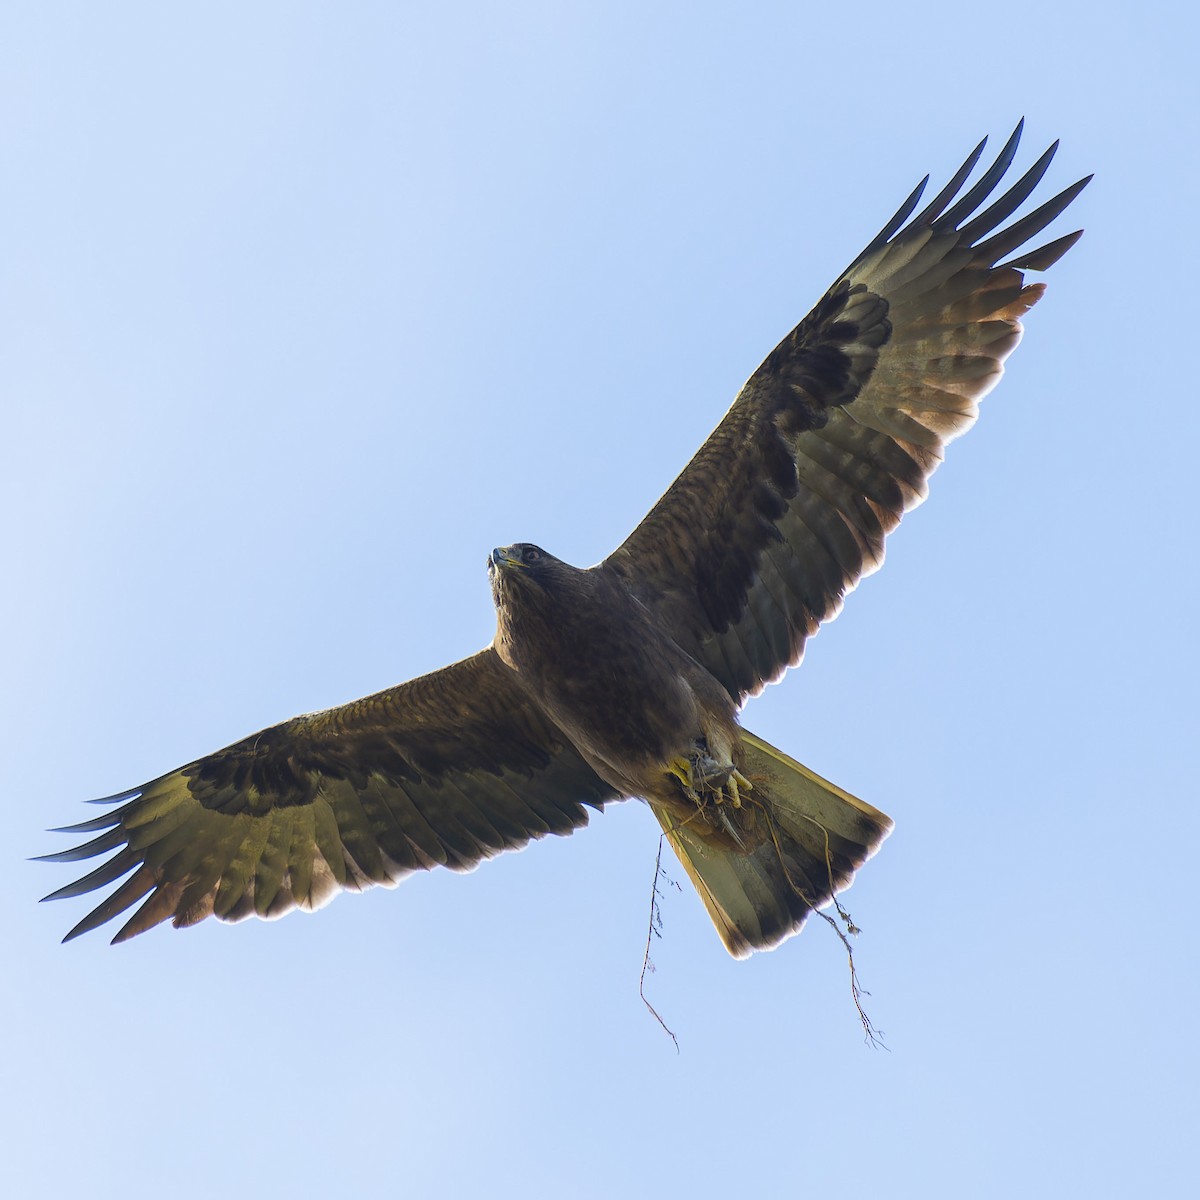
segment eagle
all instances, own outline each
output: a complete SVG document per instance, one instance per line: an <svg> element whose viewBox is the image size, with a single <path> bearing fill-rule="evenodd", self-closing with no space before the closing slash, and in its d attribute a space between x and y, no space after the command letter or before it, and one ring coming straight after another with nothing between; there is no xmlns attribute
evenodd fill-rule
<svg viewBox="0 0 1200 1200"><path fill-rule="evenodd" d="M1077 197L1090 175L1013 220L1052 162L1058 142L993 200L1017 152L1023 121L990 166L968 187L987 138L919 212L928 175L807 315L752 374L720 424L633 533L600 564L580 570L530 542L494 548L486 561L498 624L492 644L457 663L344 706L296 717L99 803L103 814L56 831L95 837L44 859L66 862L112 857L45 899L74 897L117 884L64 938L70 940L136 907L112 940L120 943L169 919L179 928L213 915L225 922L319 908L340 890L394 885L408 874L441 866L459 871L548 834L569 835L612 800L639 798L647 802L697 890L726 948L736 957L778 945L844 889L893 828L888 816L809 770L741 725L742 705L800 661L807 639L839 612L847 592L882 563L887 533L922 499L947 443L968 429L1022 334L1021 319L1045 292L1023 272L1047 270L1079 239L1079 230L1040 245L1039 234Z"/></svg>

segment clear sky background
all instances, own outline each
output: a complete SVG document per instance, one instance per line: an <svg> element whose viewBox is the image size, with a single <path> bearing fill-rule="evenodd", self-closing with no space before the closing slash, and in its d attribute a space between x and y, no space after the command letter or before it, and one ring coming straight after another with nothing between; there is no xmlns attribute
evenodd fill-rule
<svg viewBox="0 0 1200 1200"><path fill-rule="evenodd" d="M1197 31L1177 6L613 3L53 4L13 2L0 11L0 378L2 527L0 785L5 800L2 977L4 1190L17 1197L394 1196L1193 1196L1196 1125L1196 446ZM1048 188L1098 174L1056 233L1084 225L1088 235L1056 269L1004 381L866 582L793 673L746 712L747 725L896 818L897 830L848 895L868 1008L890 1051L863 1045L840 945L820 922L776 952L734 963L689 887L667 891L649 996L680 1039L679 1056L637 996L658 828L642 805L615 806L574 838L539 843L465 877L440 872L274 923L159 930L114 950L100 934L60 947L84 902L37 905L71 870L23 860L67 844L43 829L86 818L80 800L125 789L281 718L352 699L474 652L493 632L483 558L492 545L533 539L581 566L599 560L634 526L718 420L745 378L929 170L939 185L985 132L996 146L1025 113L1024 165L1061 136Z"/></svg>

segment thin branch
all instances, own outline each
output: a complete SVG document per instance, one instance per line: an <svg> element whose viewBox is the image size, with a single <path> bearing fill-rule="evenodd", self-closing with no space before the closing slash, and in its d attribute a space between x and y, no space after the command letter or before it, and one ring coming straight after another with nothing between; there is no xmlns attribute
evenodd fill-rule
<svg viewBox="0 0 1200 1200"><path fill-rule="evenodd" d="M849 968L852 1000L862 1025L867 1043L876 1048L888 1049L881 1033L875 1029L861 1002L861 997L869 995L861 986L858 979L852 946L847 936L834 919L815 905L816 892L807 892L793 880L783 855L773 815L766 804L758 805L765 815L777 856L787 882L810 909L833 929L846 950ZM830 897L849 934L857 935L860 931L836 896L828 830L822 824L806 814L801 814L823 831Z"/></svg>
<svg viewBox="0 0 1200 1200"><path fill-rule="evenodd" d="M657 936L661 937L662 917L659 901L660 893L658 885L660 877L667 878L662 871L661 861L665 834L660 834L652 887L650 911L647 936L639 983L639 994L646 1007L674 1043L677 1054L680 1053L679 1041L646 996L644 988L647 973L655 970L650 957L650 950L653 937Z"/></svg>

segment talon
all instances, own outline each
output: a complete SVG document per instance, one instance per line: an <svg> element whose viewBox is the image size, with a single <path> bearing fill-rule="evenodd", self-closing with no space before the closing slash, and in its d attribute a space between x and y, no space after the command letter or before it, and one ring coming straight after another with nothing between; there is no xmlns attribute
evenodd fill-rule
<svg viewBox="0 0 1200 1200"><path fill-rule="evenodd" d="M686 758L680 757L671 761L667 767L668 773L679 779L689 790L693 785L692 763Z"/></svg>
<svg viewBox="0 0 1200 1200"><path fill-rule="evenodd" d="M699 802L699 798L696 792L694 782L694 775L691 760L680 757L671 761L667 766L668 773L678 779L682 785L684 791L690 799Z"/></svg>
<svg viewBox="0 0 1200 1200"><path fill-rule="evenodd" d="M734 767L726 784L726 789L729 801L735 809L740 808L742 803L741 794L741 789L748 791L752 790L753 784Z"/></svg>
<svg viewBox="0 0 1200 1200"><path fill-rule="evenodd" d="M742 806L742 792L752 790L753 784L732 764L721 764L707 754L699 753L692 757L678 757L667 763L667 773L679 780L687 797L698 804L703 805L702 797L711 795L716 805L728 803L737 810Z"/></svg>

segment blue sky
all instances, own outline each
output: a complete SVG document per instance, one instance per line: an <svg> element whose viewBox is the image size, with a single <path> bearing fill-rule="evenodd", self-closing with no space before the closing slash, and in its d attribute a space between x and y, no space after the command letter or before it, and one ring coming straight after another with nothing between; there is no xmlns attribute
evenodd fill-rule
<svg viewBox="0 0 1200 1200"><path fill-rule="evenodd" d="M933 2L914 12L891 5L517 4L6 5L0 17L0 216L0 399L3 405L0 788L8 801L3 878L6 1179L16 1196L388 1193L392 1195L864 1195L911 1197L1192 1194L1197 986L1191 851L1196 839L1195 449L1200 431L1191 373L1198 102L1191 17L1143 5L1051 4L1039 15ZM748 726L896 818L897 830L848 895L869 1009L891 1052L863 1046L839 945L824 926L742 964L727 958L692 891L668 889L649 996L681 1040L679 1056L637 997L658 831L641 805L613 807L575 838L543 842L464 877L438 873L275 923L159 931L114 950L101 935L58 946L83 904L35 905L67 872L23 859L63 844L41 830L85 817L78 801L123 789L292 714L346 701L473 652L492 636L484 557L493 544L534 539L575 564L594 563L633 527L721 416L740 384L929 170L941 182L985 132L999 140L1026 114L1025 164L1061 136L1049 187L1098 174L1061 226L1088 234L1055 270L1004 381L889 546L889 560L811 646L805 664L747 710Z"/></svg>

